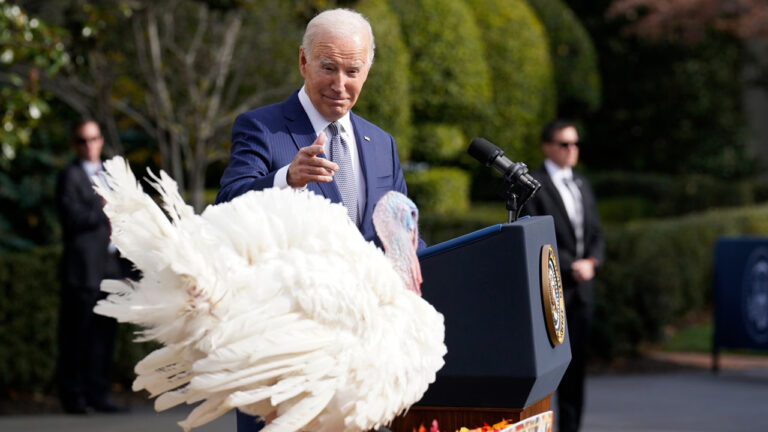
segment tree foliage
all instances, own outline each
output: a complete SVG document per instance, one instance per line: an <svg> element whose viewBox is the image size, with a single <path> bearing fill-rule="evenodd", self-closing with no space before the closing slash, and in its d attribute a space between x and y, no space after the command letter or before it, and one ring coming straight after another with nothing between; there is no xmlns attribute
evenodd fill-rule
<svg viewBox="0 0 768 432"><path fill-rule="evenodd" d="M762 0L614 0L607 12L607 16L612 18L623 16L628 22L626 31L656 40L664 39L693 43L703 40L709 30L714 29L725 31L742 38L768 38L768 3Z"/></svg>
<svg viewBox="0 0 768 432"><path fill-rule="evenodd" d="M390 0L390 5L397 14L411 57L410 77L413 117L416 123L433 121L462 123L480 117L487 107L491 97L490 75L485 58L481 35L469 7L462 1L425 0L416 2L409 0Z"/></svg>
<svg viewBox="0 0 768 432"><path fill-rule="evenodd" d="M743 177L753 172L754 166L746 150L744 137L745 123L742 108L742 83L739 79L744 61L743 47L739 41L727 35L710 33L698 43L691 45L649 40L625 33L625 20L605 20L605 14L612 0L570 0L569 5L579 14L589 31L597 48L603 81L603 104L600 110L584 118L582 159L590 169L638 171L670 174L697 173L726 178Z"/></svg>
<svg viewBox="0 0 768 432"><path fill-rule="evenodd" d="M355 112L369 119L393 135L396 140L400 159L404 161L409 158L413 136L411 120L411 101L408 69L410 64L410 57L401 33L399 21L385 0L362 0L355 4L356 10L365 15L372 24L376 46L375 59L362 92L354 108Z"/></svg>
<svg viewBox="0 0 768 432"><path fill-rule="evenodd" d="M555 115L556 99L553 68L544 28L534 12L525 2L511 2L500 0L467 0L478 27L483 28L482 38L485 49L483 61L487 63L491 78L492 96L491 111L473 131L471 135L481 135L494 142L515 159L528 161L540 159L538 147L538 135L541 127Z"/></svg>
<svg viewBox="0 0 768 432"><path fill-rule="evenodd" d="M601 84L596 51L589 35L580 21L569 7L560 0L527 0L540 18L546 29L546 34L555 71L554 75L556 83L559 112L560 116L569 117L595 111L601 104Z"/></svg>
<svg viewBox="0 0 768 432"><path fill-rule="evenodd" d="M17 5L12 5L0 0L0 73L0 103L4 107L0 117L0 166L7 167L11 161L15 159L19 147L29 144L32 131L49 111L47 96L40 86L41 77L53 76L64 66L68 64L69 58L64 49L62 32L29 15ZM28 64L27 68L20 70L14 66L20 64Z"/></svg>
<svg viewBox="0 0 768 432"><path fill-rule="evenodd" d="M109 147L107 154L122 152L119 130L131 127L141 130L155 142L162 159L162 165L189 193L196 208L202 207L206 167L212 162L226 157L226 145L231 122L237 114L283 97L299 84L295 63L297 48L309 3L299 0L287 2L231 1L188 1L112 0L100 2L73 0L66 5L60 25L69 29L71 36L67 47L74 62L68 71L40 84L83 116L93 116L102 123Z"/></svg>

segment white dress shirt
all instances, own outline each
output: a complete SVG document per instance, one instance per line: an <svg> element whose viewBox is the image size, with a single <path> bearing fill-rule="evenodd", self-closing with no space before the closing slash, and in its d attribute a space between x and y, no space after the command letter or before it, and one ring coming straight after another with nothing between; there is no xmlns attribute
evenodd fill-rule
<svg viewBox="0 0 768 432"><path fill-rule="evenodd" d="M81 165L83 169L86 173L88 177L92 184L97 184L97 182L103 182L103 179L99 176L99 172L102 171L102 167L101 162L92 162L85 160L80 159Z"/></svg>
<svg viewBox="0 0 768 432"><path fill-rule="evenodd" d="M349 147L353 175L357 180L358 210L358 214L362 215L365 207L366 191L364 178L361 167L356 140L349 113L348 111L344 116L337 121L340 126L340 132ZM324 144L324 154L328 156L330 148L330 135L327 129L328 125L332 123L325 119L314 106L309 98L303 85L298 94L299 100L308 117L317 136L324 131L327 138ZM273 187L284 188L289 187L287 180L288 164L277 171L274 178Z"/></svg>

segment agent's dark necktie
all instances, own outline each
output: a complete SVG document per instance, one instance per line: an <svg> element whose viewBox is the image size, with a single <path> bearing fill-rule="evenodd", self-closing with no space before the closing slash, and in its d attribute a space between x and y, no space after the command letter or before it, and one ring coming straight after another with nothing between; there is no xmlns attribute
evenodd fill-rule
<svg viewBox="0 0 768 432"><path fill-rule="evenodd" d="M334 174L334 178L349 216L355 225L359 225L357 184L352 167L352 162L349 147L346 141L341 134L338 122L329 123L328 129L330 136L330 160L334 162L339 166L339 170Z"/></svg>

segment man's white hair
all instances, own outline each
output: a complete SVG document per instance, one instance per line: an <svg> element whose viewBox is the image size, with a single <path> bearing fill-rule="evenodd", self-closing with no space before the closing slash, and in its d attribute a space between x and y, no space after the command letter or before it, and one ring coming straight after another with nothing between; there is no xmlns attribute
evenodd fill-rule
<svg viewBox="0 0 768 432"><path fill-rule="evenodd" d="M364 32L368 34L369 38L369 44L367 64L369 67L373 62L375 47L373 32L369 22L363 15L353 10L343 8L339 8L321 12L312 19L307 25L302 41L302 47L308 60L311 60L311 47L314 40L318 34L325 33L345 37L352 37L357 36Z"/></svg>

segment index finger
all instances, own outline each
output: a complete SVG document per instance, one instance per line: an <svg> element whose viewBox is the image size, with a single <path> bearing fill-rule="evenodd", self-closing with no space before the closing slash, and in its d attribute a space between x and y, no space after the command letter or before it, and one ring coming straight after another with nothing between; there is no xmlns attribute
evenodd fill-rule
<svg viewBox="0 0 768 432"><path fill-rule="evenodd" d="M320 132L316 140L309 146L303 148L302 151L311 156L316 156L316 155L324 152L324 144L326 140L326 136L325 132Z"/></svg>

